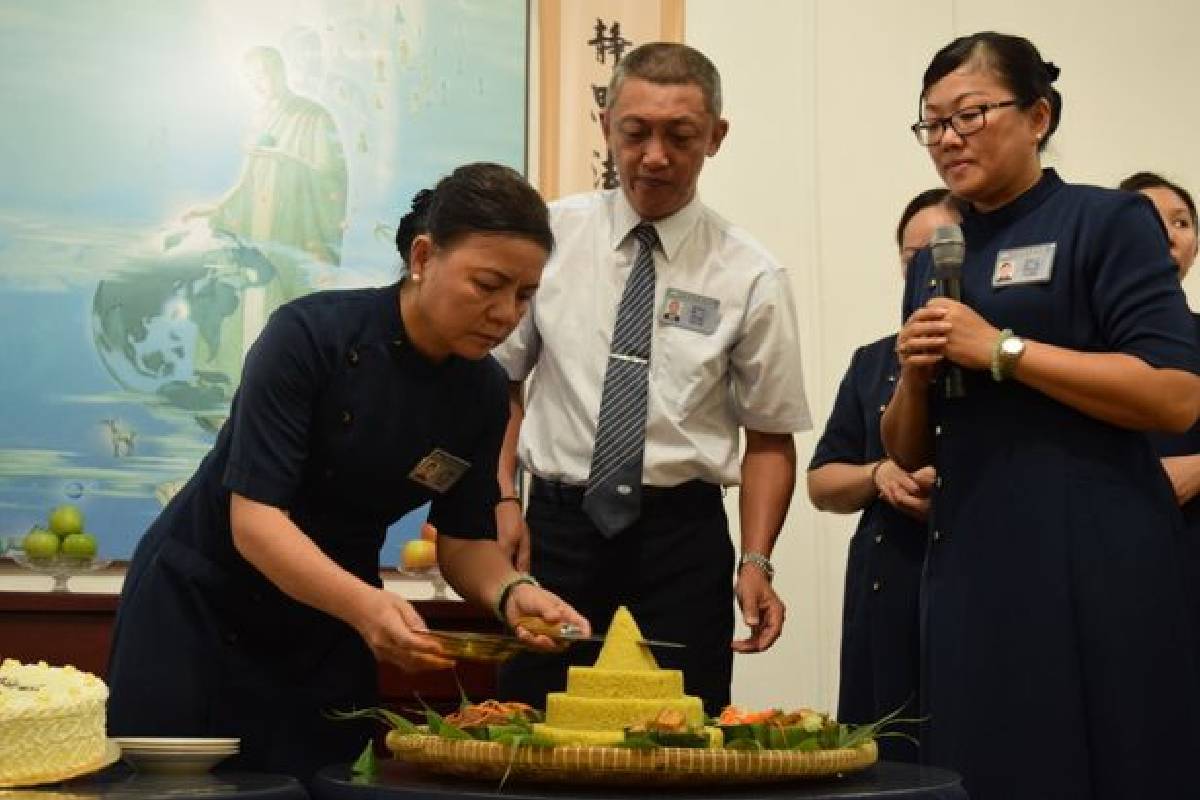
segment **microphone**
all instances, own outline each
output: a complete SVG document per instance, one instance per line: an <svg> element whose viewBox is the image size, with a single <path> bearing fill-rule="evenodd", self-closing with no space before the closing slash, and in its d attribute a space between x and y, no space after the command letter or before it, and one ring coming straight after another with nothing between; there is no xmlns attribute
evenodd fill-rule
<svg viewBox="0 0 1200 800"><path fill-rule="evenodd" d="M961 228L957 225L944 225L936 228L930 243L934 265L934 275L942 296L961 302L962 296L962 266L965 256L966 247ZM958 365L950 363L944 373L944 396L949 399L957 399L965 396L962 371Z"/></svg>

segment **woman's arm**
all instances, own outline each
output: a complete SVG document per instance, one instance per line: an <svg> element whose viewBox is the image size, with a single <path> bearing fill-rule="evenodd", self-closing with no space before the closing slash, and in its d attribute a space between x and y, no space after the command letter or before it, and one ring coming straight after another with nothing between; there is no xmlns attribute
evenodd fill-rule
<svg viewBox="0 0 1200 800"><path fill-rule="evenodd" d="M845 514L853 513L863 509L878 497L878 489L874 480L876 469L880 462L854 464L842 462L830 462L807 472L807 485L809 496L815 508L821 511Z"/></svg>
<svg viewBox="0 0 1200 800"><path fill-rule="evenodd" d="M1184 506L1200 494L1200 454L1188 455L1161 458L1161 462L1174 490L1178 504Z"/></svg>
<svg viewBox="0 0 1200 800"><path fill-rule="evenodd" d="M514 626L522 616L536 616L549 623L569 622L579 627L585 635L590 635L591 624L572 607L553 594L537 586L523 583L515 587L508 595L504 608L498 608L498 601L504 586L521 575L514 571L508 558L495 541L488 539L468 539L442 535L438 540L438 557L440 569L447 580L465 599L479 606L496 610L510 626ZM517 634L527 641L544 648L556 647L556 643L543 636L536 636L521 628L517 628Z"/></svg>
<svg viewBox="0 0 1200 800"><path fill-rule="evenodd" d="M927 305L913 312L897 336L897 354L902 368L895 392L881 420L881 438L889 457L904 470L911 472L933 462L933 444L929 429L928 396L932 379L939 364L943 361L949 327L944 310Z"/></svg>
<svg viewBox="0 0 1200 800"><path fill-rule="evenodd" d="M1121 353L1083 353L1028 340L1025 352L1017 363L1013 378L1087 415L1124 428L1147 431L1155 430L1182 433L1191 427L1200 413L1200 377L1181 370L1154 368L1137 357Z"/></svg>
<svg viewBox="0 0 1200 800"><path fill-rule="evenodd" d="M877 498L881 498L901 512L922 521L928 513L929 493L935 474L932 467L926 467L911 474L901 468L893 461L887 458L861 465L838 462L828 463L807 473L809 492L814 504L819 510L837 513L852 513L862 510Z"/></svg>
<svg viewBox="0 0 1200 800"><path fill-rule="evenodd" d="M1011 377L1082 413L1108 423L1133 430L1183 432L1192 426L1200 412L1200 377L1178 369L1154 368L1138 357L1122 353L1085 353L1027 339L1025 351L1017 362ZM967 369L990 370L993 350L1001 332L967 306L946 298L934 298L927 307L941 309L948 327L944 356Z"/></svg>
<svg viewBox="0 0 1200 800"><path fill-rule="evenodd" d="M234 493L231 499L231 521L234 546L243 557L288 596L343 621L358 631L378 659L392 662L407 670L449 668L454 663L439 655L441 651L436 642L420 634L427 629L424 622L408 601L381 589L371 586L345 570L331 559L278 508L257 502Z"/></svg>

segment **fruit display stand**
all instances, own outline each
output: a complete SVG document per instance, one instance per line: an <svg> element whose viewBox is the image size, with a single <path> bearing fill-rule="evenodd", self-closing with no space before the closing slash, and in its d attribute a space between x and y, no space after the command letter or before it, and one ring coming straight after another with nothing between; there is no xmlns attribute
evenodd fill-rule
<svg viewBox="0 0 1200 800"><path fill-rule="evenodd" d="M67 556L56 556L48 558L32 558L21 553L15 553L9 556L14 563L36 574L47 575L53 578L52 592L70 592L68 581L71 577L90 573L105 569L111 565L111 560L91 558L74 558Z"/></svg>
<svg viewBox="0 0 1200 800"><path fill-rule="evenodd" d="M399 568L391 579L406 582L411 582L421 584L428 584L432 589L432 595L430 599L438 601L445 601L450 599L448 584L436 567L424 569L411 569Z"/></svg>

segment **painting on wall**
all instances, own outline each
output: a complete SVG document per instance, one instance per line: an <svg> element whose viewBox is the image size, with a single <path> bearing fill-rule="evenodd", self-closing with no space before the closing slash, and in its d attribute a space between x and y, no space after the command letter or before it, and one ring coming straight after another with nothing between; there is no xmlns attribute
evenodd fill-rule
<svg viewBox="0 0 1200 800"><path fill-rule="evenodd" d="M10 0L0 7L0 88L5 120L0 133L0 432L0 540L16 540L61 502L80 506L105 558L128 559L142 532L193 472L225 420L246 350L276 306L313 290L389 284L398 278L393 229L414 194L462 162L488 160L526 169L527 0L99 0ZM400 541L416 531L423 515L415 513L392 530L381 560L394 563Z"/></svg>
<svg viewBox="0 0 1200 800"><path fill-rule="evenodd" d="M607 102L607 91L616 64L627 51L653 41L684 41L685 0L539 0L539 88L541 100L539 115L539 186L547 200L594 189L612 189L618 185L617 170L603 139L600 116Z"/></svg>

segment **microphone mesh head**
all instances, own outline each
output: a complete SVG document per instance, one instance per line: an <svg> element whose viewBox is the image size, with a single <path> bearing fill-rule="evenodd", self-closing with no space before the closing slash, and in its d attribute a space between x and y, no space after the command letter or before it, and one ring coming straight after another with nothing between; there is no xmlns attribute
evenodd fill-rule
<svg viewBox="0 0 1200 800"><path fill-rule="evenodd" d="M961 274L961 269L965 256L965 243L961 228L957 225L944 225L936 228L930 243L935 270L935 278L956 277Z"/></svg>

